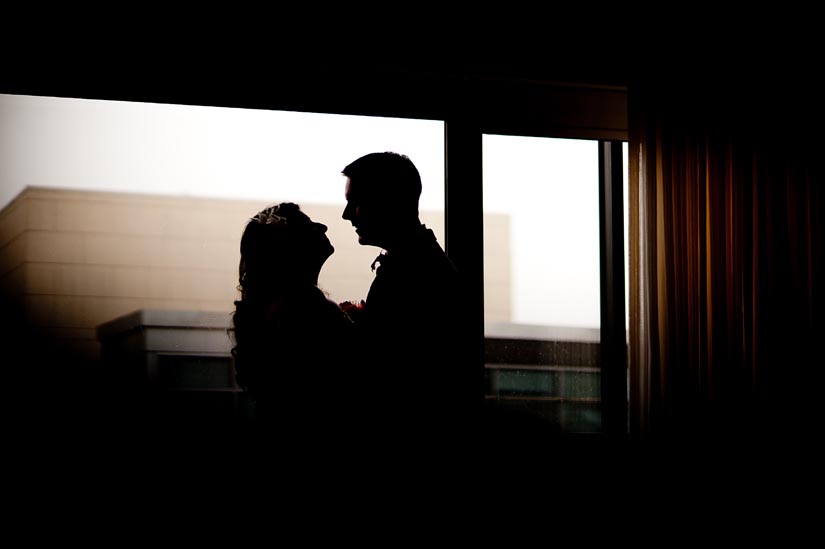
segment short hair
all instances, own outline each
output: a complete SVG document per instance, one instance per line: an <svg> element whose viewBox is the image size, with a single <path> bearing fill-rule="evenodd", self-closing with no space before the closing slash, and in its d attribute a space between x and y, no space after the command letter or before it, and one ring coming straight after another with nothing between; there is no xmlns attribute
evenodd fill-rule
<svg viewBox="0 0 825 549"><path fill-rule="evenodd" d="M422 189L422 185L419 171L408 156L394 152L373 152L357 159L343 169L342 174L354 181L357 181L359 188L372 196L391 199L409 204L413 203L417 206Z"/></svg>

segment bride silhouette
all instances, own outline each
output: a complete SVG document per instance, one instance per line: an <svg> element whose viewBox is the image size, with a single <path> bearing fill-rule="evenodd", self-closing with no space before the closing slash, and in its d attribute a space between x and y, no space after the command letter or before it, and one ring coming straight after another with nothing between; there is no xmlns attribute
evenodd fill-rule
<svg viewBox="0 0 825 549"><path fill-rule="evenodd" d="M356 370L349 355L356 332L350 318L317 286L320 269L335 250L326 235L327 227L310 219L295 203L285 202L265 208L248 221L240 242L239 286L240 299L236 301L233 316L234 346L232 350L238 384L249 394L255 403L256 424L276 427L275 431L283 436L317 437L322 431L334 435L344 434L355 425L353 415L358 389Z"/></svg>

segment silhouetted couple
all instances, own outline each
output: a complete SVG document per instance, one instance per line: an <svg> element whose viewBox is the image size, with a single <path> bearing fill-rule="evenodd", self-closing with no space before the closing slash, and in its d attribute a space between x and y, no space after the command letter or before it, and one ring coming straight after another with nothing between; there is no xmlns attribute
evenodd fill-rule
<svg viewBox="0 0 825 549"><path fill-rule="evenodd" d="M418 169L408 157L390 151L365 155L344 168L346 206L341 217L353 224L360 244L383 249L372 266L376 274L365 299L355 308L338 306L318 286L319 271L334 251L326 235L326 226L312 221L295 203L282 203L265 209L250 220L242 236L239 275L240 296L234 315L235 346L233 350L238 382L256 400L258 425L270 432L317 442L363 437L419 440L455 435L476 403L473 364L467 355L464 292L457 271L431 230L420 222L418 206L422 185Z"/></svg>

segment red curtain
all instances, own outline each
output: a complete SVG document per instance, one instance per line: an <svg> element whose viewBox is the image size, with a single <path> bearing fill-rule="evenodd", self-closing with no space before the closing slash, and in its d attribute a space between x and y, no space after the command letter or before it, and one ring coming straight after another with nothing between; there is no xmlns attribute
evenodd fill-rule
<svg viewBox="0 0 825 549"><path fill-rule="evenodd" d="M753 78L714 78L695 72L670 78L637 78L629 84L630 210L630 305L631 431L646 436L804 434L820 428L823 356L823 218L825 193L822 109L803 83Z"/></svg>

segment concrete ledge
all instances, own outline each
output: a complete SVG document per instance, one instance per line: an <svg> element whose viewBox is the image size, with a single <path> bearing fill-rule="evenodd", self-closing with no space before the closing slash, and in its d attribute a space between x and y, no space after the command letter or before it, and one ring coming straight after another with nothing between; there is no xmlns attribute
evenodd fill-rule
<svg viewBox="0 0 825 549"><path fill-rule="evenodd" d="M101 324L97 328L98 339L140 328L152 327L217 329L226 330L231 326L231 317L227 312L166 310L158 309L140 309Z"/></svg>

